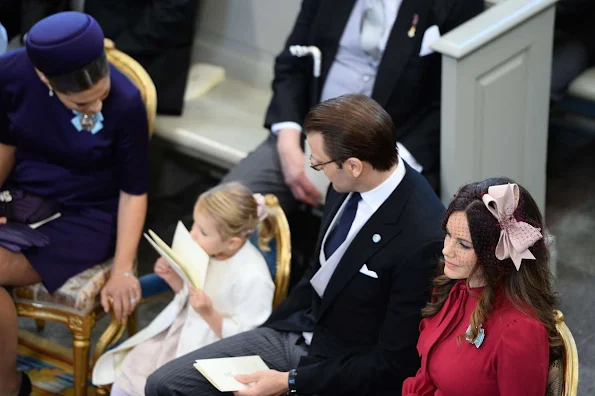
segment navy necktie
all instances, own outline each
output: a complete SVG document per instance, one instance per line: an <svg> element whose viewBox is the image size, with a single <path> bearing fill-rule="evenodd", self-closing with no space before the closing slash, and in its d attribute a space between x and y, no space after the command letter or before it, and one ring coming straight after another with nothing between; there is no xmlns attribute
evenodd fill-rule
<svg viewBox="0 0 595 396"><path fill-rule="evenodd" d="M344 241L346 238L353 222L357 211L359 201L361 200L361 194L355 191L350 197L339 219L337 220L335 225L328 235L324 248L324 253L327 260Z"/></svg>

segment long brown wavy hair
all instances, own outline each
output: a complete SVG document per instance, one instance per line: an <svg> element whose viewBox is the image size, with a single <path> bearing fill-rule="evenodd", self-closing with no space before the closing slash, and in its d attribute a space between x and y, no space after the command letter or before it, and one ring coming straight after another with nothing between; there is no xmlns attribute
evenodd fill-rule
<svg viewBox="0 0 595 396"><path fill-rule="evenodd" d="M446 232L447 221L453 212L464 212L467 216L473 247L477 256L477 264L467 279L467 289L471 278L480 273L487 287L479 295L477 305L470 318L471 329L469 335L473 340L478 334L480 324L484 323L495 307L497 291L502 290L505 297L509 299L513 306L525 314L542 322L548 333L550 348L550 361L554 360L561 355L562 340L555 326L554 308L556 300L552 284L552 275L549 268L549 250L543 237L529 249L537 260L524 260L518 272L510 258L501 261L495 257L495 249L500 237L500 226L498 221L488 210L481 199L490 186L500 185L515 182L507 178L491 178L486 180L461 187L448 207L442 223L442 229ZM545 228L541 214L537 205L526 189L519 185L519 204L513 215L517 221L523 221L534 227L540 228L545 236ZM424 317L433 316L442 308L452 287L458 281L448 278L445 274L434 278L432 301L421 311ZM444 263L441 259L440 269L443 274Z"/></svg>

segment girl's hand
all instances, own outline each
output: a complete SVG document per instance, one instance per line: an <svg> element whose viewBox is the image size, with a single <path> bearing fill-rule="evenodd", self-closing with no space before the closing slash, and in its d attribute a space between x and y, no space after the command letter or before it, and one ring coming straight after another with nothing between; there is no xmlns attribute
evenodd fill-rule
<svg viewBox="0 0 595 396"><path fill-rule="evenodd" d="M206 295L202 289L196 289L190 285L189 290L189 301L194 310L203 316L210 315L212 312L213 308L211 299Z"/></svg>
<svg viewBox="0 0 595 396"><path fill-rule="evenodd" d="M164 258L160 257L156 262L154 268L154 272L160 277L166 281L166 282L175 293L178 293L183 287L183 281L181 277L175 272Z"/></svg>

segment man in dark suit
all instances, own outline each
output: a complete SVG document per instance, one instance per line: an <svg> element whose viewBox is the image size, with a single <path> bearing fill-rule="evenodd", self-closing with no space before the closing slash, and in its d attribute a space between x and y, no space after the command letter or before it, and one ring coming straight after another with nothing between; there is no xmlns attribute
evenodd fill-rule
<svg viewBox="0 0 595 396"><path fill-rule="evenodd" d="M23 37L35 23L48 16L58 12L69 10L70 2L67 0L2 0L0 3L0 20L7 28L9 40L18 35L22 36L20 41L24 43Z"/></svg>
<svg viewBox="0 0 595 396"><path fill-rule="evenodd" d="M595 65L595 3L591 0L560 0L556 5L556 14L554 36L554 42L551 84L552 100L554 104L564 98L571 83L576 78L587 68Z"/></svg>
<svg viewBox="0 0 595 396"><path fill-rule="evenodd" d="M443 237L440 225L445 209L425 179L400 159L395 149L394 125L388 113L376 102L364 95L353 94L331 99L316 106L305 121L307 140L312 149L311 166L325 173L332 184L328 192L315 259L304 277L262 327L226 338L166 364L149 377L145 391L148 396L179 394L218 395L218 391L192 367L195 359L260 355L270 369L239 378L242 383L256 383L253 387L235 393L239 396L273 396L288 391L299 394L334 395L398 395L404 378L415 374L420 363L416 349L421 310L430 295L430 281L436 270Z"/></svg>
<svg viewBox="0 0 595 396"><path fill-rule="evenodd" d="M162 114L181 115L183 108L185 91L190 63L196 18L197 0L86 0L84 10L98 21L107 37L114 41L116 48L131 56L145 68L151 77L156 87L158 98L158 112Z"/></svg>
<svg viewBox="0 0 595 396"><path fill-rule="evenodd" d="M483 0L304 0L296 22L283 51L276 59L272 98L265 118L265 128L271 129L271 136L229 173L223 181L239 180L256 192L276 194L286 212L290 212L300 200L316 206L320 196L305 174L301 131L304 118L314 104L346 93L362 93L373 98L388 111L394 122L403 158L426 176L435 189L439 187L439 143L441 75L441 60L439 54L432 53L429 46L438 37L477 15L483 10ZM322 61L319 81L312 76L312 57L293 57L288 50L291 45L317 46L320 50Z"/></svg>

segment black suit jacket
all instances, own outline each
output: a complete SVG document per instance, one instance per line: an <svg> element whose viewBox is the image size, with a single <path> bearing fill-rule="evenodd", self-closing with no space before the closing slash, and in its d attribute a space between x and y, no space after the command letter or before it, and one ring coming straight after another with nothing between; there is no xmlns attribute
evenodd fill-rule
<svg viewBox="0 0 595 396"><path fill-rule="evenodd" d="M555 39L562 41L577 40L582 43L589 52L591 57L590 62L595 61L595 26L594 22L595 16L595 3L591 0L560 0L556 5L555 34Z"/></svg>
<svg viewBox="0 0 595 396"><path fill-rule="evenodd" d="M288 297L273 313L264 325L278 330L296 332L313 331L314 335L308 354L300 360L296 382L299 394L336 395L400 395L403 379L415 375L420 363L416 349L422 308L429 299L431 280L436 273L443 237L440 225L444 212L444 207L427 182L420 174L407 166L405 176L401 183L361 229L341 259L321 299L311 286L310 279L320 267L318 259L324 234L347 195L335 192L331 186L327 199L314 260L303 279L294 288ZM358 271L364 264L378 275L377 279L364 275ZM378 233L382 239L376 244L371 237Z"/></svg>
<svg viewBox="0 0 595 396"><path fill-rule="evenodd" d="M442 35L483 11L483 0L403 0L380 63L372 96L392 117L397 129L397 137L427 170L437 169L439 163L441 60L437 53L423 57L419 56L423 35L427 28L437 24ZM309 109L319 100L321 91L337 52L343 31L350 16L355 0L304 0L294 27L285 45L285 49L276 59L274 80L272 85L274 93L266 115L265 124L266 129L276 122L292 121L301 125ZM287 49L292 45L316 45L322 52L321 78L318 83L313 82L311 57L298 58L291 55ZM416 33L412 39L407 35L416 13L419 17Z"/></svg>
<svg viewBox="0 0 595 396"><path fill-rule="evenodd" d="M145 68L153 80L156 87L158 98L158 113L178 115L182 113L187 79L191 56L196 16L197 0L85 0L85 11L94 17L102 27L106 36L115 42L116 48L131 56Z"/></svg>

